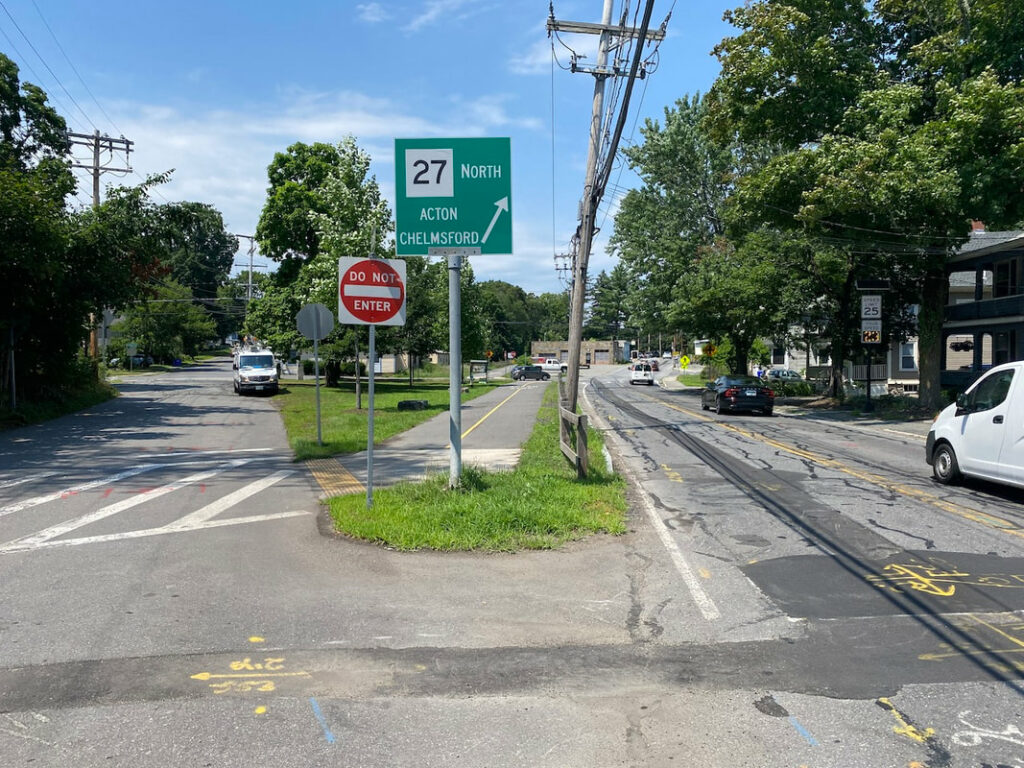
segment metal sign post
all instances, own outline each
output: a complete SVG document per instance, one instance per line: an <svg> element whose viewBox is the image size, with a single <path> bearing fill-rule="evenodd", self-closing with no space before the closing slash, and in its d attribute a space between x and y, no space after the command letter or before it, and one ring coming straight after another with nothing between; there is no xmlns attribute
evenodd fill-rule
<svg viewBox="0 0 1024 768"><path fill-rule="evenodd" d="M333 316L328 308L324 304L314 303L303 307L296 316L297 329L307 338L311 338L314 344L315 391L317 432L317 444L322 445L319 366L318 341L326 336L333 330L334 324ZM301 358L298 364L301 368Z"/></svg>
<svg viewBox="0 0 1024 768"><path fill-rule="evenodd" d="M406 313L406 264L405 260L367 259L341 257L338 266L339 321L348 324L369 324L368 394L369 398L368 414L366 504L368 509L372 506L373 474L375 357L375 326L380 325L404 325ZM359 363L357 351L356 364L357 376Z"/></svg>

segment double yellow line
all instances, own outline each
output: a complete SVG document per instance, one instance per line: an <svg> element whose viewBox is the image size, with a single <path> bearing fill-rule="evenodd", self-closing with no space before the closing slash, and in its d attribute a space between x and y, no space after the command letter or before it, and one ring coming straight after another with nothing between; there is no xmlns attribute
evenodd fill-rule
<svg viewBox="0 0 1024 768"><path fill-rule="evenodd" d="M766 444L790 454L843 473L893 492L932 506L948 513L1014 536L1024 538L1024 531L1013 522L985 512L952 504L929 492L889 480L878 475L853 469L840 462L783 443L763 435L730 424L726 424L694 411L661 401L653 397L645 396L653 402Z"/></svg>

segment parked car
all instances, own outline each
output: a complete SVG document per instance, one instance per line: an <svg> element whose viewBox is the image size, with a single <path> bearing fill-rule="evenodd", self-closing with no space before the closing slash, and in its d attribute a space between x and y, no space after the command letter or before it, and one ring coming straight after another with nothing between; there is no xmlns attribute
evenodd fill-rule
<svg viewBox="0 0 1024 768"><path fill-rule="evenodd" d="M1024 488L1024 360L995 366L935 418L926 440L925 457L937 481L944 484L954 483L967 476Z"/></svg>
<svg viewBox="0 0 1024 768"><path fill-rule="evenodd" d="M785 381L798 381L803 380L801 375L797 372L790 369L777 369L773 368L768 370L767 375L768 379L770 379Z"/></svg>
<svg viewBox="0 0 1024 768"><path fill-rule="evenodd" d="M775 393L762 380L752 376L724 375L712 382L708 382L702 392L701 405L704 410L713 409L720 414L726 411L736 412L741 411L760 411L768 416L772 416L775 398Z"/></svg>
<svg viewBox="0 0 1024 768"><path fill-rule="evenodd" d="M550 374L538 365L529 365L527 366L523 366L518 376L518 380L541 380L546 381L550 379Z"/></svg>
<svg viewBox="0 0 1024 768"><path fill-rule="evenodd" d="M521 365L515 365L510 368L509 375L513 380L518 380L520 373L525 366Z"/></svg>
<svg viewBox="0 0 1024 768"><path fill-rule="evenodd" d="M556 358L545 358L538 363L542 368L544 370L550 373L563 373L567 372L567 365L558 359Z"/></svg>
<svg viewBox="0 0 1024 768"><path fill-rule="evenodd" d="M654 380L651 364L645 362L641 362L630 365L629 378L630 385L632 385L638 382L653 386Z"/></svg>

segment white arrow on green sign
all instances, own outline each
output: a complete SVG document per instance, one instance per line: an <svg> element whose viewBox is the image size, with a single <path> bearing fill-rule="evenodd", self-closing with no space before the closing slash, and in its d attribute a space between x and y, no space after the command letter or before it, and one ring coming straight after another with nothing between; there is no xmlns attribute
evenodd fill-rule
<svg viewBox="0 0 1024 768"><path fill-rule="evenodd" d="M455 139L395 139L396 190L396 255L426 255L431 248L479 248L481 254L512 254L511 193L511 155L509 138L459 138Z"/></svg>

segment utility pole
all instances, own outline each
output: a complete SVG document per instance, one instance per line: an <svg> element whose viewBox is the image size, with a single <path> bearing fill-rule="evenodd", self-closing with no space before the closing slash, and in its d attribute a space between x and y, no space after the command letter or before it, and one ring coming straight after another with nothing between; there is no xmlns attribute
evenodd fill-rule
<svg viewBox="0 0 1024 768"><path fill-rule="evenodd" d="M118 138L102 135L97 130L91 135L70 132L66 133L69 145L77 145L89 147L93 152L91 163L72 162L72 167L89 170L92 174L93 190L93 209L98 208L100 204L100 175L105 172L128 173L132 170L128 160L133 142L122 137ZM99 354L95 314L90 312L90 330L89 353L92 358L98 358ZM119 168L101 163L101 154L104 150L108 153L107 162L113 161L115 151L124 153L124 168Z"/></svg>
<svg viewBox="0 0 1024 768"><path fill-rule="evenodd" d="M559 21L554 18L553 6L547 23L548 32L568 32L600 35L596 66L592 68L578 67L574 56L571 71L591 73L595 78L595 83L586 175L579 225L574 239L575 253L569 324L569 353L565 407L574 412L577 404L584 304L586 297L587 270L595 229L595 219L624 122L632 84L636 78L645 76L639 70L642 49L646 41L664 39L664 27L657 32L649 33L647 27L653 7L653 0L648 0L642 27L636 28L611 24L613 0L604 0L602 23L598 24ZM605 85L608 78L625 74L617 59L608 67L608 54L613 48L620 50L623 40L637 39L635 55L628 77L625 100L617 121L616 130L600 173L601 138L604 131L604 105Z"/></svg>
<svg viewBox="0 0 1024 768"><path fill-rule="evenodd" d="M245 239L249 240L249 247L248 251L249 263L248 277L247 298L247 307L252 297L252 278L254 266L253 261L255 246L255 236L235 234L234 236L241 239Z"/></svg>

